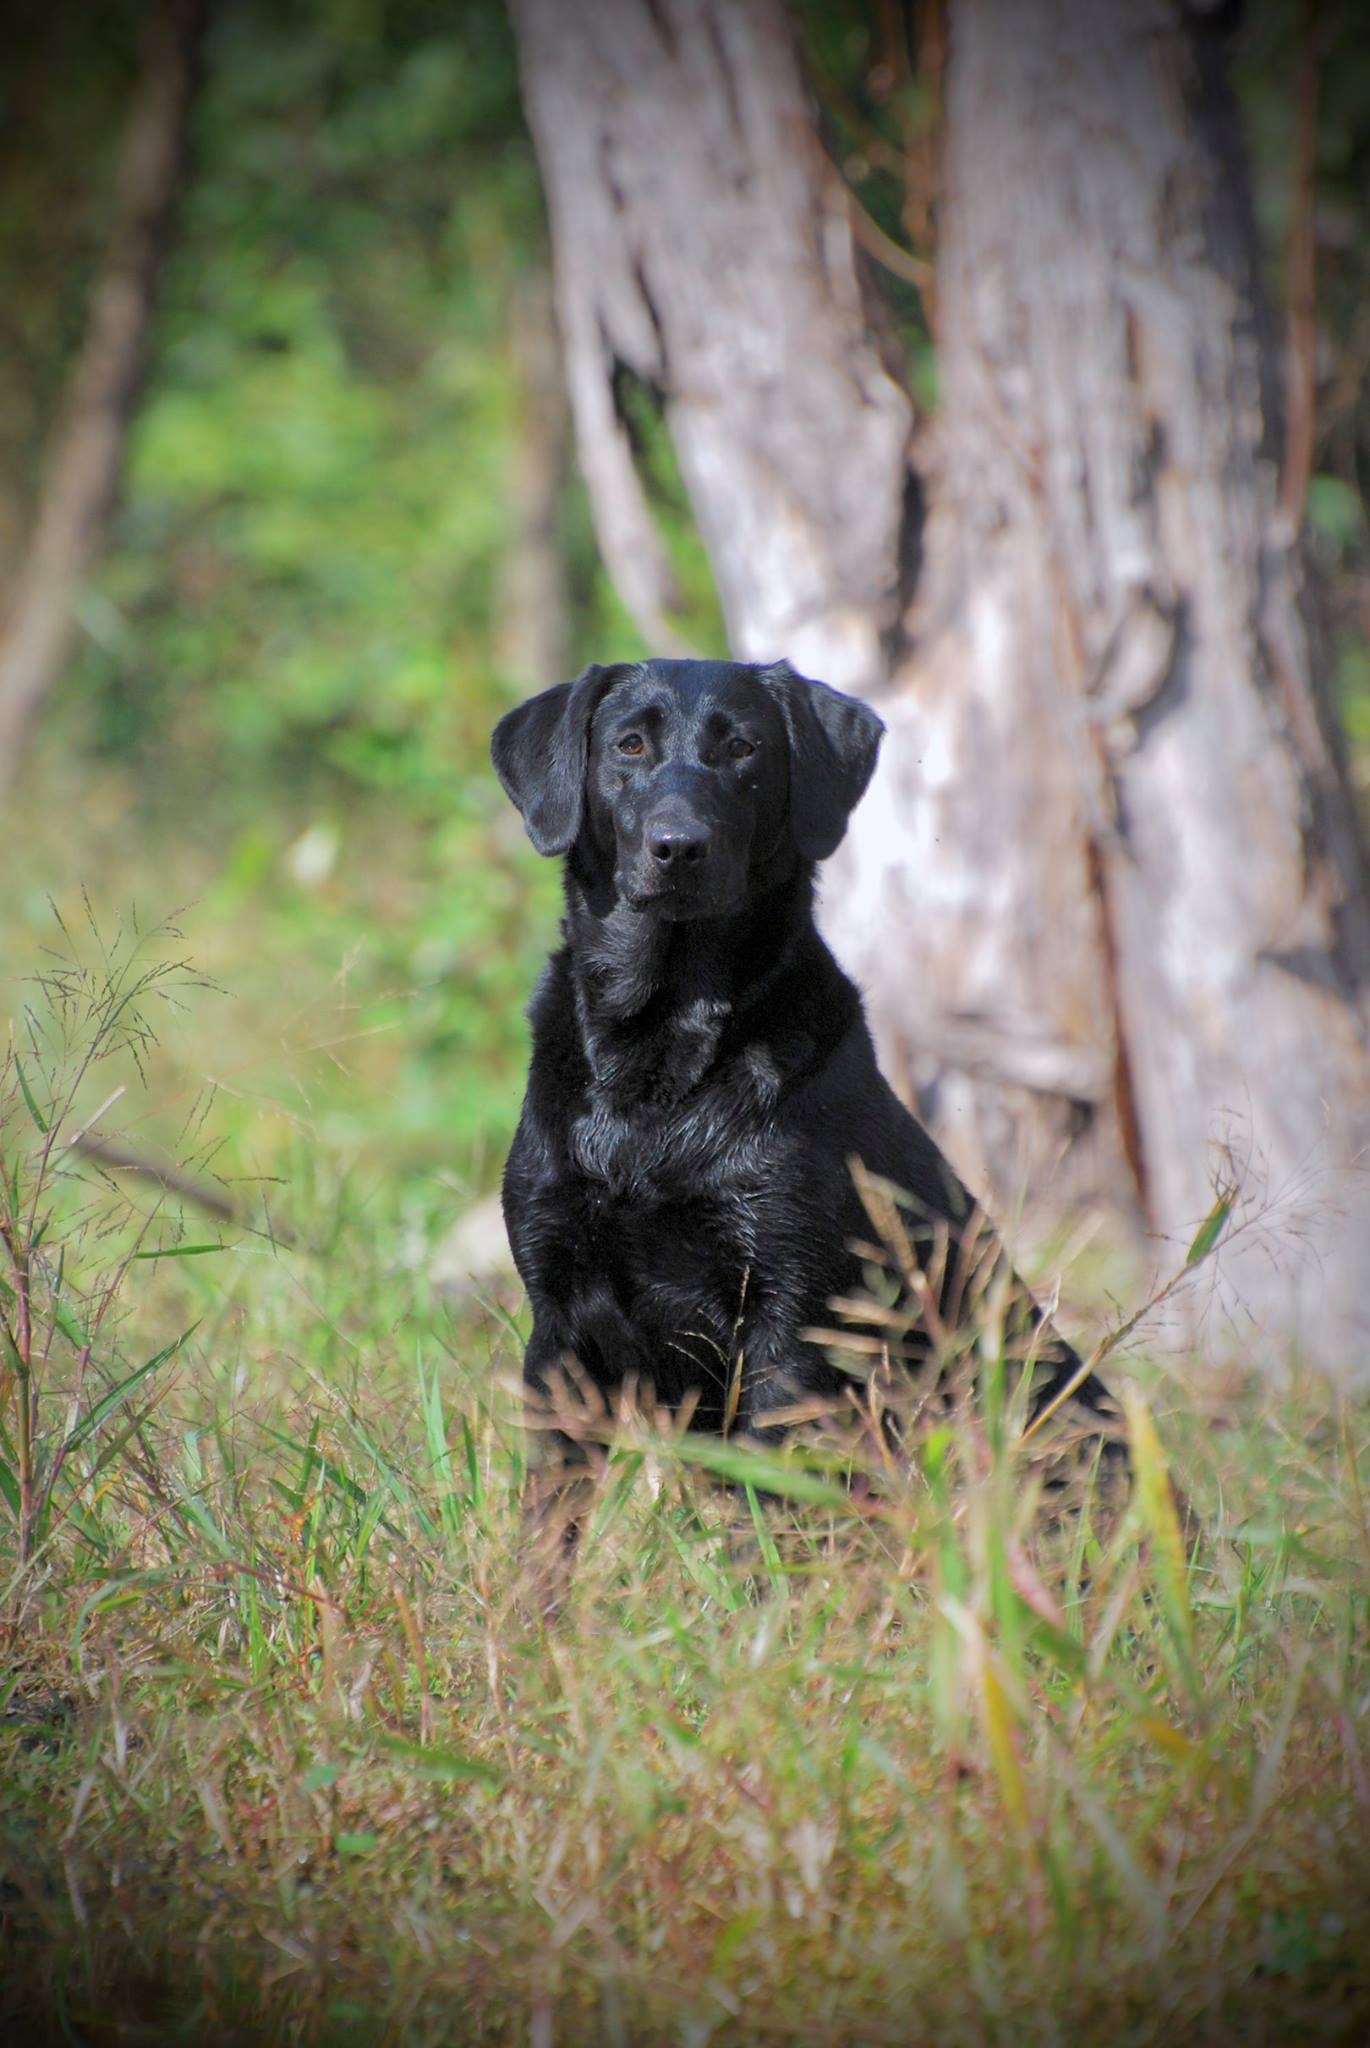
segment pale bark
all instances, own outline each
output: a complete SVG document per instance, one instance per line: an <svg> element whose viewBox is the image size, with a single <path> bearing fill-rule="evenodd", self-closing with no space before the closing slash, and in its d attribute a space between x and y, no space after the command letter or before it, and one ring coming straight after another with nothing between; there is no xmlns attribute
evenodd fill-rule
<svg viewBox="0 0 1370 2048"><path fill-rule="evenodd" d="M1023 1015L1093 1072L1148 1224L1176 1258L1211 1203L1215 1179L1241 1184L1240 1228L1194 1300L1205 1342L1279 1357L1293 1336L1306 1354L1356 1375L1370 1370L1362 1283L1369 1238L1366 1007L1370 952L1363 856L1350 799L1311 687L1295 550L1277 509L1278 444L1254 315L1254 252L1234 163L1221 151L1223 102L1209 52L1164 0L1099 0L1085 36L1068 0L959 0L953 12L941 301L944 380L941 463L916 652L902 670L882 832L860 817L841 921L855 965L878 977L892 922L906 924L905 972L935 1003L924 1045L968 1015L1013 1038ZM997 1077L976 1077L966 1118L992 1182L1014 1167L1003 1124L1035 1159L1052 1118L1015 1101L1007 1061Z"/></svg>
<svg viewBox="0 0 1370 2048"><path fill-rule="evenodd" d="M129 424L145 366L154 301L179 182L205 7L202 0L168 0L150 31L147 60L122 145L108 246L92 288L86 332L77 354L47 456L33 526L5 603L0 643L0 791L16 774L23 746L45 700L59 680L76 635L75 609L82 584L99 552L118 484Z"/></svg>
<svg viewBox="0 0 1370 2048"><path fill-rule="evenodd" d="M739 654L789 656L826 680L872 692L891 727L881 770L828 877L829 928L867 991L887 1062L920 1101L962 1172L995 1201L1121 1197L1177 1261L1212 1201L1214 1177L1240 1181L1239 1227L1192 1309L1209 1346L1277 1361L1289 1346L1350 1376L1370 1373L1362 1276L1370 1241L1370 1062L1365 1041L1370 925L1358 824L1310 675L1294 542L1278 508L1278 434L1256 316L1254 241L1214 42L1171 0L953 0L938 298L943 402L915 606L897 617L900 568L917 541L902 474L909 418L864 314L837 190L822 161L774 0L581 0L517 0L527 97L549 194L564 322L574 325L577 428L590 481L617 357L660 388Z"/></svg>
<svg viewBox="0 0 1370 2048"><path fill-rule="evenodd" d="M630 438L615 403L616 378L625 370L662 395L681 470L712 562L732 646L752 659L780 656L844 688L873 687L884 673L883 637L897 622L900 542L911 406L876 345L860 288L847 192L819 146L788 20L779 0L512 0L527 109L542 167L553 234L559 318L580 456L602 552L633 618L662 654L678 647L670 570L634 466Z"/></svg>

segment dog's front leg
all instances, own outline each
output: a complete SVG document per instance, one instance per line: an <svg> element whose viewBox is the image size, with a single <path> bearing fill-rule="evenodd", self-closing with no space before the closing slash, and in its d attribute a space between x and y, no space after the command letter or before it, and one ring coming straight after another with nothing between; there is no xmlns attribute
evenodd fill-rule
<svg viewBox="0 0 1370 2048"><path fill-rule="evenodd" d="M594 1474L584 1447L569 1439L550 1436L526 1474L522 1496L520 1551L521 1580L520 1597L533 1619L544 1624L554 1621L563 1607L569 1590L579 1541L594 1490Z"/></svg>
<svg viewBox="0 0 1370 2048"><path fill-rule="evenodd" d="M529 1458L523 1488L520 1537L521 1599L537 1620L547 1624L559 1614L568 1593L581 1532L590 1507L596 1481L594 1436L603 1419L603 1400L569 1347L543 1333L536 1323L524 1368L526 1434L530 1447L537 1439L537 1449Z"/></svg>
<svg viewBox="0 0 1370 2048"><path fill-rule="evenodd" d="M726 1435L758 1450L777 1451L792 1437L792 1413L803 1395L802 1381L794 1366L802 1347L787 1327L775 1327L758 1314L739 1326L736 1352L732 1362ZM757 1597L767 1589L758 1521L778 1498L763 1487L735 1481L728 1487L727 1548L732 1568Z"/></svg>

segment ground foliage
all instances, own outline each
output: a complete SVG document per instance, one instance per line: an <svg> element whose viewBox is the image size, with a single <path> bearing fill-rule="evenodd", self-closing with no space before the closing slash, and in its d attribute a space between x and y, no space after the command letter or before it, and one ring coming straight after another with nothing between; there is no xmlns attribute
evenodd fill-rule
<svg viewBox="0 0 1370 2048"><path fill-rule="evenodd" d="M1132 1356L1108 1368L1124 1395L1137 1482L1128 1508L1092 1495L1080 1513L1043 1521L1032 1445L999 1378L992 1302L980 1337L981 1403L916 1413L899 1458L859 1429L782 1455L648 1431L630 1412L614 1419L583 1558L565 1612L544 1629L520 1580L517 1497L528 1446L514 1396L519 1332L495 1302L454 1319L429 1292L396 1185L350 1185L306 1142L281 1188L258 1187L252 1225L226 1231L55 1143L85 1100L157 1085L157 1039L209 997L167 933L63 934L0 1080L0 1531L1 2021L22 2040L868 2042L1363 2038L1370 2012L1369 1547L1363 1417L1317 1385L1179 1384ZM212 1105L187 1120L187 1147L204 1146Z"/></svg>

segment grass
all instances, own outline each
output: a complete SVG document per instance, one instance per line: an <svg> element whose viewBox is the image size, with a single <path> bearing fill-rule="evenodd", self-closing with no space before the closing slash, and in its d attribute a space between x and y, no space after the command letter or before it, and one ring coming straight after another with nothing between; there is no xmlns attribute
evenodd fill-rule
<svg viewBox="0 0 1370 2048"><path fill-rule="evenodd" d="M613 1430L579 1571L560 1621L543 1631L520 1600L517 1503L527 1445L514 1397L519 1335L495 1304L455 1319L428 1292L411 1212L381 1178L368 1192L303 1138L275 1197L290 1245L251 1210L244 1228L211 1231L142 1184L116 1183L59 1141L139 1054L182 979L131 935L79 984L50 981L1 1083L6 1361L0 1393L0 2018L12 2040L258 2042L993 2042L1364 2039L1370 2012L1370 1544L1363 1414L1318 1383L1185 1382L1132 1359L1109 1368L1125 1394L1138 1479L1128 1511L1043 1523L1011 1416L938 1415L921 1425L911 1459L852 1492L814 1448L775 1457L651 1432L629 1415ZM1191 1555L1174 1514L1171 1477L1193 1504L1201 1533ZM755 1544L743 1560L734 1530L737 1490L754 1505Z"/></svg>

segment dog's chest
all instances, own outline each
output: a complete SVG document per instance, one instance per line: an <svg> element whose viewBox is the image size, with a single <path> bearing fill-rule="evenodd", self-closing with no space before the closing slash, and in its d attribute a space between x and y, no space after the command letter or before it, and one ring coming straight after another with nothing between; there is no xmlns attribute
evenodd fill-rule
<svg viewBox="0 0 1370 2048"><path fill-rule="evenodd" d="M767 1218L786 1175L759 1132L736 1133L727 1141L703 1119L665 1118L654 1128L591 1110L575 1121L572 1184L563 1186L564 1222L573 1222L575 1245L565 1247L565 1300L578 1316L610 1297L628 1321L600 1351L640 1350L661 1392L676 1366L686 1374L683 1383L708 1385L756 1288L758 1268L775 1258L775 1234Z"/></svg>
<svg viewBox="0 0 1370 2048"><path fill-rule="evenodd" d="M621 1019L549 1002L539 1014L531 1102L545 1145L528 1232L559 1273L615 1275L629 1294L646 1278L667 1288L723 1287L732 1305L739 1276L774 1236L775 1212L796 1179L801 1134L782 1110L787 1080L813 1052L807 1022L787 1014L781 1034L756 1029L730 1005L704 992Z"/></svg>
<svg viewBox="0 0 1370 2048"><path fill-rule="evenodd" d="M765 1047L751 1047L704 1079L677 1066L657 1066L644 1086L642 1076L614 1074L587 1087L566 1117L565 1142L571 1168L605 1204L630 1209L687 1207L730 1212L746 1189L763 1185L782 1164L783 1143L769 1114L780 1090L780 1074Z"/></svg>

